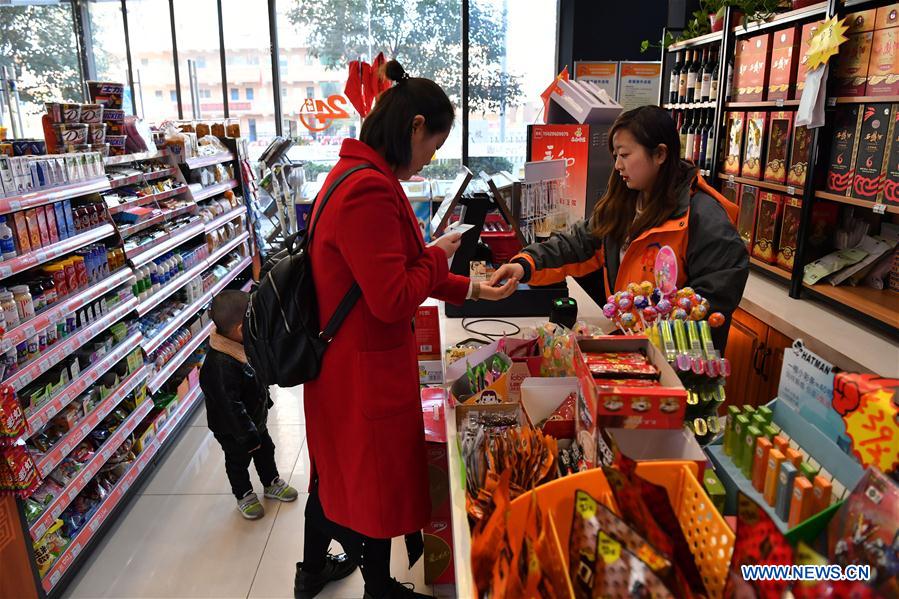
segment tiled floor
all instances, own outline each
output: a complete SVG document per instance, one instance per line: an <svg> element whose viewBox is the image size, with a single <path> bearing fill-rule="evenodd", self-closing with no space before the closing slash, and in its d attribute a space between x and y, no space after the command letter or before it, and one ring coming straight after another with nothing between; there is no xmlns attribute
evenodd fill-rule
<svg viewBox="0 0 899 599"><path fill-rule="evenodd" d="M296 503L285 504L263 499L267 513L261 521L246 521L239 515L225 475L223 453L206 426L205 410L201 405L165 457L87 561L65 595L74 599L188 598L245 599L279 599L292 597L295 562L302 559L303 513L306 497L304 493ZM269 426L276 445L276 456L280 474L303 493L309 478L301 388L276 391L273 397L275 405L269 416ZM414 582L418 591L424 591L422 561L409 573L401 538L394 542L392 573L400 580ZM358 573L323 590L319 598L362 598L363 588L362 574ZM261 486L254 471L251 476L261 497Z"/></svg>

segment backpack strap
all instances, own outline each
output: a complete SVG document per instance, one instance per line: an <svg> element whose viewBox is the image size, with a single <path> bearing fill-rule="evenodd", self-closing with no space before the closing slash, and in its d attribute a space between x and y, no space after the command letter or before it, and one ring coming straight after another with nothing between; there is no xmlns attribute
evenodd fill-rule
<svg viewBox="0 0 899 599"><path fill-rule="evenodd" d="M361 295L361 290L358 283L354 282L323 329L319 334L319 338L329 345L337 331L351 311ZM335 190L343 181L356 172L368 169L374 169L373 165L366 163L351 168L342 173L328 188L323 196L317 197L313 204L313 211L317 203L321 200L321 205L317 212L315 220L311 223L306 241L306 247L311 249L311 242L315 227L328 201Z"/></svg>

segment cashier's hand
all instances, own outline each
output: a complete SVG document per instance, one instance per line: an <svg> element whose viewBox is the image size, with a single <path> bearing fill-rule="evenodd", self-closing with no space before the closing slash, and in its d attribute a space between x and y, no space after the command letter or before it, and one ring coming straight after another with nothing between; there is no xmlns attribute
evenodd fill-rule
<svg viewBox="0 0 899 599"><path fill-rule="evenodd" d="M461 234L459 233L444 235L434 242L434 246L438 247L445 252L447 259L452 257L460 246Z"/></svg>
<svg viewBox="0 0 899 599"><path fill-rule="evenodd" d="M490 286L493 287L497 286L502 281L508 279L515 279L516 283L524 277L524 269L520 264L514 263L505 264L495 271L489 282ZM482 294L484 290L482 287Z"/></svg>
<svg viewBox="0 0 899 599"><path fill-rule="evenodd" d="M479 283L480 287L480 292L479 299L484 300L496 301L504 299L510 296L516 291L518 283L518 279L513 278L509 278L503 286L499 287L492 286L491 284L483 282Z"/></svg>

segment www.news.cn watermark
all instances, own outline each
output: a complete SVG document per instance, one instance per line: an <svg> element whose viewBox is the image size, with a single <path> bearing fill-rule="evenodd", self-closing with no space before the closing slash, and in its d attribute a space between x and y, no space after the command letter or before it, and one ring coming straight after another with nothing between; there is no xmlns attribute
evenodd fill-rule
<svg viewBox="0 0 899 599"><path fill-rule="evenodd" d="M871 566L865 565L848 565L844 568L837 565L814 566L810 565L801 566L791 565L743 565L741 568L744 581L853 581L864 582L871 579Z"/></svg>

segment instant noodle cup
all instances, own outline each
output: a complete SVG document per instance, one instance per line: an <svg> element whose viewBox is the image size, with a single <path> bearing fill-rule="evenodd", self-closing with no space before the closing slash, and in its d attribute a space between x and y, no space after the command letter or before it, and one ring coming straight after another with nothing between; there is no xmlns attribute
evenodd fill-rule
<svg viewBox="0 0 899 599"><path fill-rule="evenodd" d="M124 89L124 84L116 82L88 81L88 91L92 102L101 104L106 108L120 109L123 103Z"/></svg>
<svg viewBox="0 0 899 599"><path fill-rule="evenodd" d="M81 108L81 118L80 122L90 124L95 124L103 122L104 110L103 105L97 104L83 104Z"/></svg>
<svg viewBox="0 0 899 599"><path fill-rule="evenodd" d="M89 128L87 124L70 124L54 125L54 130L56 133L58 142L62 145L73 144L87 144Z"/></svg>
<svg viewBox="0 0 899 599"><path fill-rule="evenodd" d="M59 124L64 122L62 104L55 102L46 102L45 107L46 111L50 119L51 123L55 124Z"/></svg>
<svg viewBox="0 0 899 599"><path fill-rule="evenodd" d="M109 156L125 155L125 144L127 137L126 135L107 135L106 138L107 145L109 146Z"/></svg>
<svg viewBox="0 0 899 599"><path fill-rule="evenodd" d="M81 123L81 104L73 103L61 103L62 117L62 121L65 123Z"/></svg>
<svg viewBox="0 0 899 599"><path fill-rule="evenodd" d="M90 137L90 144L105 144L107 129L107 125L104 123L93 123L89 125Z"/></svg>

